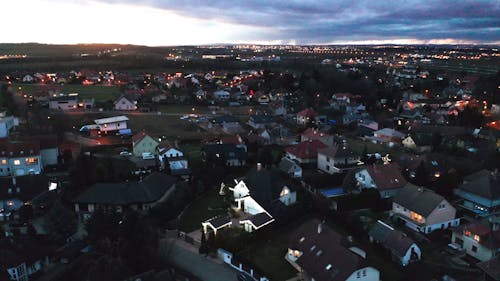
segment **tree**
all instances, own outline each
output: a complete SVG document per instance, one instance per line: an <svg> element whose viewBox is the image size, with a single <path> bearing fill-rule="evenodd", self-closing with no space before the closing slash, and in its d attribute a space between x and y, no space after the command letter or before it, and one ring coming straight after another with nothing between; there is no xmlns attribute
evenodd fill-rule
<svg viewBox="0 0 500 281"><path fill-rule="evenodd" d="M424 161L421 161L416 170L415 174L414 183L419 186L426 186L428 182L428 177L427 170L425 166Z"/></svg>
<svg viewBox="0 0 500 281"><path fill-rule="evenodd" d="M207 254L208 252L208 248L206 236L204 231L202 229L201 232L201 243L199 249L198 249L200 254Z"/></svg>

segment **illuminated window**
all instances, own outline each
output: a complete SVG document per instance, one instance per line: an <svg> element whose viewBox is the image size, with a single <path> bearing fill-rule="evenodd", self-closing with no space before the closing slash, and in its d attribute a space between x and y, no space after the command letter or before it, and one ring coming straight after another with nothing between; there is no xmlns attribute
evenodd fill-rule
<svg viewBox="0 0 500 281"><path fill-rule="evenodd" d="M464 235L470 237L471 236L471 232L469 230L465 230Z"/></svg>
<svg viewBox="0 0 500 281"><path fill-rule="evenodd" d="M18 159L14 160L14 165L20 165L20 160L16 160Z"/></svg>
<svg viewBox="0 0 500 281"><path fill-rule="evenodd" d="M300 252L301 251L295 250L294 252L294 256L297 257L299 257L301 255Z"/></svg>
<svg viewBox="0 0 500 281"><path fill-rule="evenodd" d="M34 165L38 163L38 158L34 157L29 157L31 158L25 158L27 159L25 161L26 165Z"/></svg>
<svg viewBox="0 0 500 281"><path fill-rule="evenodd" d="M7 164L7 160L6 159L2 159L1 162L2 165L6 165Z"/></svg>
<svg viewBox="0 0 500 281"><path fill-rule="evenodd" d="M411 219L418 222L422 222L423 221L423 217L419 214L414 212L410 212Z"/></svg>
<svg viewBox="0 0 500 281"><path fill-rule="evenodd" d="M473 237L474 240L478 242L480 241L480 236L475 234Z"/></svg>

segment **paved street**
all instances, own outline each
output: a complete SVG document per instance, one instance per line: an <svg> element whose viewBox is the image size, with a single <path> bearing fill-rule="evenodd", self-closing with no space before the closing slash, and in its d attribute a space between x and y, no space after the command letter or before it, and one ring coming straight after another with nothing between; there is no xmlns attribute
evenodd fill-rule
<svg viewBox="0 0 500 281"><path fill-rule="evenodd" d="M166 238L160 241L160 249L161 253L166 259L174 265L182 269L190 272L197 277L205 281L236 281L238 272L219 260L216 260L199 255L196 249L189 244L178 239Z"/></svg>

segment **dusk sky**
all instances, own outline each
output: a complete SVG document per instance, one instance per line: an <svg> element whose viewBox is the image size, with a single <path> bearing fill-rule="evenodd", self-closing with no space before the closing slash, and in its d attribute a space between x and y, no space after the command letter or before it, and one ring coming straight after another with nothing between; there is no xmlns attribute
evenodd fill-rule
<svg viewBox="0 0 500 281"><path fill-rule="evenodd" d="M208 1L192 0L175 1L165 0L6 0L1 3L3 12L0 21L4 29L0 41L4 43L33 42L63 44L86 43L117 43L156 46L225 43L292 44L355 44L472 43L500 44L500 0L471 1L433 0L385 1L363 0L298 1L288 0L227 1L217 0Z"/></svg>

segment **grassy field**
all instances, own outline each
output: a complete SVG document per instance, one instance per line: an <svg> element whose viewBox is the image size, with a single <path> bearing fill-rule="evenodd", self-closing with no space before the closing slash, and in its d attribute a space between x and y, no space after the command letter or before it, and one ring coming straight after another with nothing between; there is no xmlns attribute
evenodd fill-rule
<svg viewBox="0 0 500 281"><path fill-rule="evenodd" d="M144 130L153 136L157 137L164 136L171 140L175 139L190 140L199 140L203 137L204 133L195 123L191 123L186 120L180 120L178 116L150 115L135 115L131 114L126 116L128 116L130 120L128 123L129 128L131 128L133 132L138 132Z"/></svg>
<svg viewBox="0 0 500 281"><path fill-rule="evenodd" d="M202 227L200 223L215 216L224 214L228 213L224 207L223 197L220 196L216 190L212 190L205 194L201 197L196 200L186 209L181 218L180 230L187 232L191 232Z"/></svg>
<svg viewBox="0 0 500 281"><path fill-rule="evenodd" d="M120 90L118 86L91 85L90 86L82 85L65 84L60 86L61 93L69 94L68 93L80 93L80 98L87 99L93 98L97 101L101 101L114 100L116 96L120 94ZM23 92L28 95L34 94L39 88L43 87L42 85L32 84L13 84L12 87L17 90L20 87Z"/></svg>

